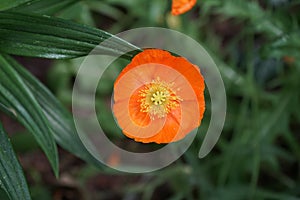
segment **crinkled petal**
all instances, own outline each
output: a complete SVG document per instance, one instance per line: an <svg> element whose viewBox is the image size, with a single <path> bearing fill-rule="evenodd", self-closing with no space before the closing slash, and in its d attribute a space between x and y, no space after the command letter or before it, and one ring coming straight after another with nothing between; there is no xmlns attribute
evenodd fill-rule
<svg viewBox="0 0 300 200"><path fill-rule="evenodd" d="M196 0L173 0L172 3L172 14L175 15L179 15L184 13L191 9L196 3Z"/></svg>
<svg viewBox="0 0 300 200"><path fill-rule="evenodd" d="M114 87L114 100L113 111L120 127L125 135L139 142L147 143L151 142L162 143L167 143L177 141L185 137L191 131L200 125L205 108L204 93L205 84L199 68L191 63L186 58L172 56L169 52L156 49L148 49L139 54L134 57L131 63L124 68L115 82ZM181 100L178 107L172 109L165 117L150 119L149 114L141 111L141 97L139 94L140 89L152 81L157 78L169 84L172 89L176 92L176 96L179 96Z"/></svg>

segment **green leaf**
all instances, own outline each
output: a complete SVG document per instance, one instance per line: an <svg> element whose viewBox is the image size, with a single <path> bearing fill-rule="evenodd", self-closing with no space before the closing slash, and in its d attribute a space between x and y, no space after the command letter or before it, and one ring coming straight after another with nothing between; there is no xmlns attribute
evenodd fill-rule
<svg viewBox="0 0 300 200"><path fill-rule="evenodd" d="M87 162L95 165L100 166L100 162L95 159L87 150L80 139L78 135L71 115L45 86L33 76L24 68L19 64L15 60L8 56L4 56L7 62L15 69L36 98L49 122L49 124L55 139L63 148L76 155Z"/></svg>
<svg viewBox="0 0 300 200"><path fill-rule="evenodd" d="M22 169L14 152L11 144L8 138L6 133L4 131L1 122L0 125L0 180L1 188L3 188L7 193L7 194L11 200L31 200L27 184Z"/></svg>
<svg viewBox="0 0 300 200"><path fill-rule="evenodd" d="M115 20L118 20L125 17L125 13L122 12L122 11L106 2L100 1L88 1L86 2L89 8L93 11L98 12L98 13L109 17Z"/></svg>
<svg viewBox="0 0 300 200"><path fill-rule="evenodd" d="M29 0L1 0L0 3L0 11L12 8L22 4L31 1Z"/></svg>
<svg viewBox="0 0 300 200"><path fill-rule="evenodd" d="M48 158L50 162L56 176L58 175L58 157L56 145L53 136L49 127L48 122L40 106L36 100L34 96L18 74L11 66L4 57L0 55L0 102L12 111L16 117L16 119L28 129L32 133L39 144L44 151Z"/></svg>
<svg viewBox="0 0 300 200"><path fill-rule="evenodd" d="M133 50L139 50L138 48L123 40L101 30L53 17L13 12L0 12L0 51L10 54L26 56L49 58L54 59L73 58L88 55L97 45L97 47L93 53L117 56L123 55L123 57L130 59L137 53ZM109 42L101 43L109 38L110 38Z"/></svg>
<svg viewBox="0 0 300 200"><path fill-rule="evenodd" d="M49 1L41 0L32 0L28 2L20 5L11 9L10 10L10 11L14 11L28 13L38 13L46 15L52 15L80 1L81 0L53 0Z"/></svg>
<svg viewBox="0 0 300 200"><path fill-rule="evenodd" d="M14 117L14 115L13 111L9 109L6 105L1 102L0 103L0 110L4 112L6 114L12 117ZM0 98L4 99L1 97L1 94L0 94Z"/></svg>

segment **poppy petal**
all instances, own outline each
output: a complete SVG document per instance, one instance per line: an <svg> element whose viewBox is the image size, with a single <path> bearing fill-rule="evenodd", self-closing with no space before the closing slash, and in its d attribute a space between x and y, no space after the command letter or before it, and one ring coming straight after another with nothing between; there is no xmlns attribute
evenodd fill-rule
<svg viewBox="0 0 300 200"><path fill-rule="evenodd" d="M115 82L114 87L114 100L113 111L120 127L125 135L139 142L147 143L151 142L162 143L167 143L177 141L183 138L192 130L199 126L205 109L204 94L204 80L197 66L194 65L184 58L172 56L169 52L156 49L147 49L133 58L131 63L124 68Z"/></svg>
<svg viewBox="0 0 300 200"><path fill-rule="evenodd" d="M128 107L128 103L124 101L113 104L114 105L114 110L115 116L117 119L119 126L122 127L122 131L128 133L127 136L131 138L148 138L153 136L157 134L162 128L164 124L164 120L158 120L154 123L152 120L148 121L148 119L145 115L141 115L138 117L145 117L138 120L137 122L135 118L131 118L135 115L130 116L130 114L129 109L125 109Z"/></svg>
<svg viewBox="0 0 300 200"><path fill-rule="evenodd" d="M184 13L191 9L196 3L196 0L173 0L172 3L172 14L175 15L179 15Z"/></svg>

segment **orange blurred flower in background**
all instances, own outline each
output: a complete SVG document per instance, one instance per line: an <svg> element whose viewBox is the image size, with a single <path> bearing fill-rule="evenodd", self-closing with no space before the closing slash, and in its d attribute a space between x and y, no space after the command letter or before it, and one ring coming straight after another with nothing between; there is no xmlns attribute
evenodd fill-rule
<svg viewBox="0 0 300 200"><path fill-rule="evenodd" d="M151 142L160 143L168 143L180 140L186 136L191 131L199 126L205 109L204 93L205 83L198 67L194 65L184 58L172 56L169 52L157 49L148 49L136 55L132 60L122 71L116 80L114 86L114 98L113 111L117 121L123 132L126 136L140 142L147 143Z"/></svg>
<svg viewBox="0 0 300 200"><path fill-rule="evenodd" d="M170 12L174 15L179 15L184 13L191 9L196 3L196 0L172 0L172 12Z"/></svg>

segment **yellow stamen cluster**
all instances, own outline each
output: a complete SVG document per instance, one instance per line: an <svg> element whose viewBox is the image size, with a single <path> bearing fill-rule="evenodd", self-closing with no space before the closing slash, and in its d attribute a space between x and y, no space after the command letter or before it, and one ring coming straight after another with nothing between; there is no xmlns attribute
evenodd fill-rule
<svg viewBox="0 0 300 200"><path fill-rule="evenodd" d="M183 100L177 95L176 96L176 91L172 90L172 86L175 84L170 84L163 81L162 82L158 76L156 79L152 80L152 82L146 85L139 91L139 96L141 97L139 100L141 108L140 111L148 113L151 119L155 119L155 117L159 118L163 118L164 117L173 109L179 106L179 102Z"/></svg>

